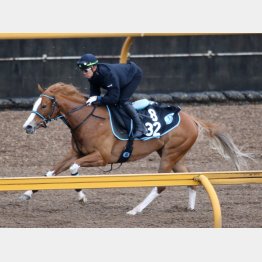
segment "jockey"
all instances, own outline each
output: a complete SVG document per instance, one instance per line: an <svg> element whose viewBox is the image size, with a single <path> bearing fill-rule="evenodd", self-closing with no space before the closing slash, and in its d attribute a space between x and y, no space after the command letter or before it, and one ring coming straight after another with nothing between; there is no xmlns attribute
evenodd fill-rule
<svg viewBox="0 0 262 262"><path fill-rule="evenodd" d="M136 111L129 100L132 95L135 91L142 79L142 69L133 62L129 62L126 64L117 64L99 63L96 57L92 54L84 54L77 63L78 68L82 71L84 77L88 79L90 86L90 97L85 104L90 105L93 103L100 105L108 105L119 104L124 110L131 118L134 122L135 132L133 132L133 137L138 138L147 133L147 130L140 119ZM104 88L107 92L104 96L100 96L101 92L100 88Z"/></svg>

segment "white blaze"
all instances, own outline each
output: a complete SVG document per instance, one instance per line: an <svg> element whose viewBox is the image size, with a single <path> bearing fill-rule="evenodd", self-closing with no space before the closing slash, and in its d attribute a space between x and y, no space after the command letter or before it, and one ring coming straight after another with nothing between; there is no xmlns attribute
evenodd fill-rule
<svg viewBox="0 0 262 262"><path fill-rule="evenodd" d="M35 113L31 113L27 120L26 121L23 126L23 128L26 128L33 120L35 116ZM42 99L43 98L39 97L36 102L35 102L33 107L33 111L37 111L38 108L41 103Z"/></svg>

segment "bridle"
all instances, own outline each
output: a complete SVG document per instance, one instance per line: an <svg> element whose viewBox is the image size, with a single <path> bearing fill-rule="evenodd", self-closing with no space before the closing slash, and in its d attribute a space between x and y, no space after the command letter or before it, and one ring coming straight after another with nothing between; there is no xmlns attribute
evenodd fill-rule
<svg viewBox="0 0 262 262"><path fill-rule="evenodd" d="M82 105L71 110L63 115L64 114L57 115L56 117L52 117L53 113L54 115L55 110L58 106L55 96L50 96L45 94L41 94L40 97L45 97L51 100L52 106L51 104L51 109L47 116L48 117L43 116L42 114L37 111L33 110L31 112L35 114L41 118L43 120L36 126L42 126L45 128L47 127L47 123L48 123L54 120L62 119L63 122L68 126L72 133L87 121L89 117L93 116L97 118L104 119L103 117L97 116L93 114L96 109L96 106L94 106L90 114L85 117L76 127L72 128L69 123L65 116L65 115L69 115L75 112L80 110L85 107L86 107L86 103L85 103Z"/></svg>
<svg viewBox="0 0 262 262"><path fill-rule="evenodd" d="M42 114L37 111L33 110L31 112L35 114L41 118L42 120L42 122L38 123L37 127L38 126L43 126L45 128L47 127L47 123L51 122L51 121L59 119L63 117L63 115L59 115L53 118L52 117L55 111L55 109L57 106L56 98L53 96L49 96L45 94L41 94L40 97L46 97L51 100L52 104L51 107L51 111L49 112L47 117L43 116Z"/></svg>

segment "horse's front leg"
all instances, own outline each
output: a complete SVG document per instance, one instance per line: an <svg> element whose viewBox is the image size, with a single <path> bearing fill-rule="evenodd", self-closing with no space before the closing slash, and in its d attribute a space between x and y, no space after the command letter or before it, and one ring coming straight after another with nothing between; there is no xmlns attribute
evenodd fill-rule
<svg viewBox="0 0 262 262"><path fill-rule="evenodd" d="M78 171L80 167L95 167L105 165L106 162L104 160L99 152L94 152L92 153L87 155L81 158L76 159L72 165L70 167L70 171L72 176L79 176L79 172ZM76 190L78 194L78 198L79 202L86 203L87 201L87 199L85 193L81 190L83 189L76 189Z"/></svg>
<svg viewBox="0 0 262 262"><path fill-rule="evenodd" d="M75 160L79 158L79 155L73 151L69 153L61 162L57 163L52 171L48 171L45 175L46 176L55 176L61 173L69 168Z"/></svg>
<svg viewBox="0 0 262 262"><path fill-rule="evenodd" d="M73 151L72 150L69 154L52 169L45 174L45 176L49 177L51 176L55 176L64 171L67 170L78 157L78 155ZM32 197L34 193L38 192L38 190L29 190L25 192L18 198L21 200L30 200Z"/></svg>

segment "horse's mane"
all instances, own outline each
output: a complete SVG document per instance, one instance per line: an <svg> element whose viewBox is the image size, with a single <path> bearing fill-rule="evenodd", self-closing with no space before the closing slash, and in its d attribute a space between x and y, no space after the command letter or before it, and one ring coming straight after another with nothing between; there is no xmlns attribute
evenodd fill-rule
<svg viewBox="0 0 262 262"><path fill-rule="evenodd" d="M53 94L58 94L56 93L62 94L66 96L72 96L76 95L85 96L79 89L80 88L76 87L72 84L67 84L62 82L58 82L48 87L48 91Z"/></svg>

